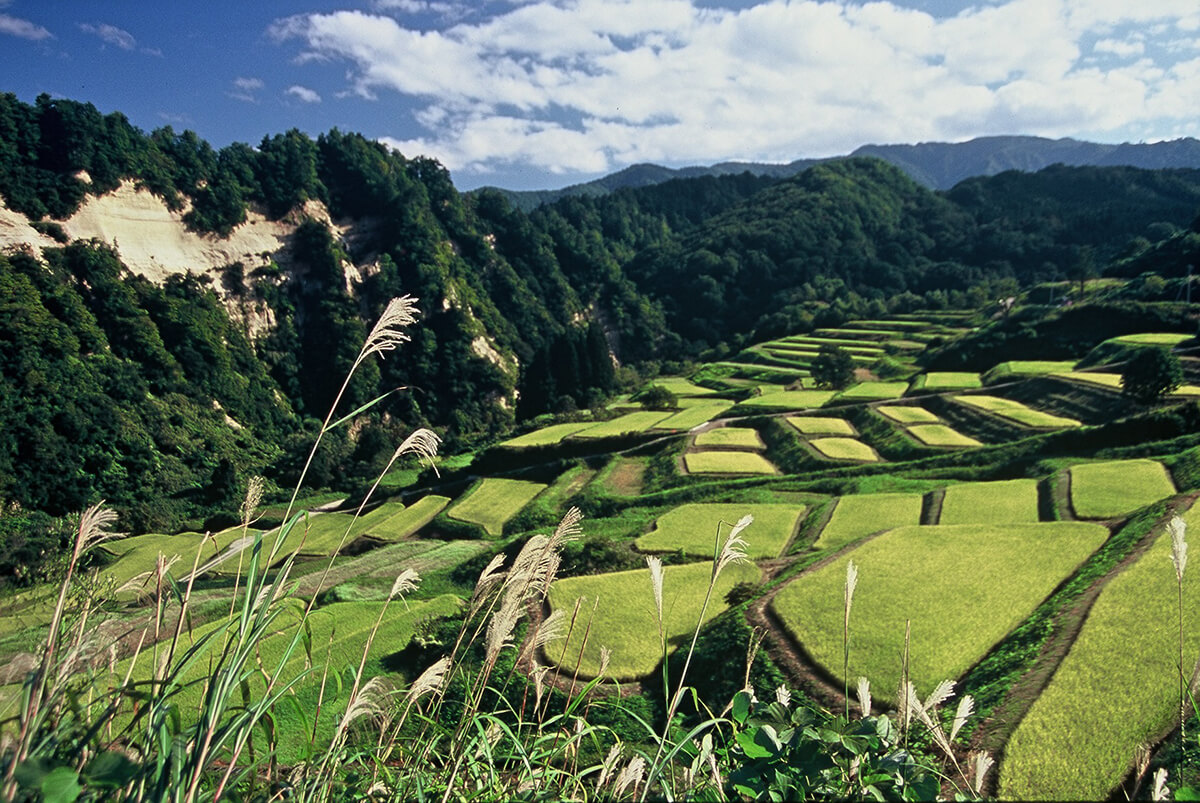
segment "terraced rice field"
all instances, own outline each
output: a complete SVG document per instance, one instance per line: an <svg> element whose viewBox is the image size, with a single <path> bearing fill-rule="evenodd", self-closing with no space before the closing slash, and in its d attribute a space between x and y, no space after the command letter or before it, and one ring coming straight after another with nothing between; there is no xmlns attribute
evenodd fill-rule
<svg viewBox="0 0 1200 803"><path fill-rule="evenodd" d="M1080 382L1104 388L1120 391L1122 388L1121 375L1116 373L1075 371L1068 372L1057 372L1051 375L1060 378Z"/></svg>
<svg viewBox="0 0 1200 803"><path fill-rule="evenodd" d="M843 600L847 563L852 559L859 570L851 617L849 679L867 676L873 689L894 690L899 685L906 619L911 621L910 676L922 696L941 680L960 676L1023 619L1109 536L1105 527L1076 521L1025 525L978 525L902 527L866 542L819 569L800 575L777 595L772 606L792 636L812 658L835 677L841 679ZM996 582L996 577L1021 578L1021 582Z"/></svg>
<svg viewBox="0 0 1200 803"><path fill-rule="evenodd" d="M693 406L671 415L659 421L653 425L652 430L688 430L707 422L733 406L735 402L725 401Z"/></svg>
<svg viewBox="0 0 1200 803"><path fill-rule="evenodd" d="M498 445L503 448L517 449L556 445L562 442L562 440L583 430L595 425L595 422L575 422L551 425L502 442Z"/></svg>
<svg viewBox="0 0 1200 803"><path fill-rule="evenodd" d="M695 446L708 448L717 447L756 450L764 450L765 446L757 430L745 427L734 427L727 426L711 429L696 435L694 441Z"/></svg>
<svg viewBox="0 0 1200 803"><path fill-rule="evenodd" d="M823 456L830 459L865 462L879 462L881 458L870 445L853 438L833 437L822 437L809 440L808 443Z"/></svg>
<svg viewBox="0 0 1200 803"><path fill-rule="evenodd" d="M577 665L581 677L594 677L599 671L601 646L613 651L607 675L623 682L649 676L660 664L662 653L656 609L648 569L623 572L561 579L552 584L548 598L552 610L563 610L570 616L578 599L582 599L578 622L569 639L552 640L543 649L544 660L573 673ZM664 567L663 608L668 652L672 652L682 643L685 649L699 620L712 569L711 562ZM726 609L725 596L738 582L759 582L762 572L752 564L730 564L719 576L704 617L705 623Z"/></svg>
<svg viewBox="0 0 1200 803"><path fill-rule="evenodd" d="M939 524L1010 524L1035 523L1039 521L1038 497L1038 481L1033 479L1018 479L1002 481L962 483L946 487Z"/></svg>
<svg viewBox="0 0 1200 803"><path fill-rule="evenodd" d="M677 396L684 397L710 395L717 392L712 389L697 385L682 377L662 377L652 380L651 385L665 388Z"/></svg>
<svg viewBox="0 0 1200 803"><path fill-rule="evenodd" d="M984 395L966 395L955 397L955 401L965 406L984 411L1021 425L1034 428L1053 429L1072 428L1081 426L1081 422L1075 419L1055 415L1034 409L1016 401L999 397Z"/></svg>
<svg viewBox="0 0 1200 803"><path fill-rule="evenodd" d="M982 387L982 382L979 374L964 372L931 372L917 376L910 386L909 391L918 391L937 392L955 390L972 389Z"/></svg>
<svg viewBox="0 0 1200 803"><path fill-rule="evenodd" d="M893 528L920 524L924 495L919 493L883 493L844 496L838 499L832 515L812 548L835 550L872 533Z"/></svg>
<svg viewBox="0 0 1200 803"><path fill-rule="evenodd" d="M447 515L458 520L479 524L490 535L498 537L503 534L503 525L548 486L544 484L503 478L488 477L480 481L471 492L447 511Z"/></svg>
<svg viewBox="0 0 1200 803"><path fill-rule="evenodd" d="M984 374L984 384L993 384L1022 377L1067 373L1074 371L1075 361L1009 361L998 364Z"/></svg>
<svg viewBox="0 0 1200 803"><path fill-rule="evenodd" d="M890 405L888 406L879 406L875 408L878 413L898 423L907 424L941 423L941 418L923 407L898 405Z"/></svg>
<svg viewBox="0 0 1200 803"><path fill-rule="evenodd" d="M673 414L665 411L638 411L628 413L611 420L593 425L575 433L571 437L583 439L596 439L640 433L646 431Z"/></svg>
<svg viewBox="0 0 1200 803"><path fill-rule="evenodd" d="M1126 460L1078 464L1069 469L1071 503L1077 517L1085 519L1106 519L1124 516L1141 507L1174 494L1176 489L1165 467L1156 461L1144 459Z"/></svg>
<svg viewBox="0 0 1200 803"><path fill-rule="evenodd" d="M1170 537L1164 532L1136 562L1108 582L1096 600L1074 644L1009 741L999 777L1000 799L1104 800L1130 770L1138 745L1154 743L1177 722L1179 685L1176 576L1170 558ZM1200 619L1185 611L1185 664L1190 674L1192 657L1200 653ZM1185 604L1191 606L1200 594L1200 575L1189 566L1183 577ZM1200 512L1195 507L1185 515L1190 541L1200 529Z"/></svg>
<svg viewBox="0 0 1200 803"><path fill-rule="evenodd" d="M838 396L838 401L845 402L886 400L901 398L908 390L908 382L866 381L842 391Z"/></svg>
<svg viewBox="0 0 1200 803"><path fill-rule="evenodd" d="M1141 333L1119 336L1112 339L1117 342L1138 345L1173 347L1184 341L1193 338L1192 334L1170 333Z"/></svg>
<svg viewBox="0 0 1200 803"><path fill-rule="evenodd" d="M782 410L793 410L814 409L822 406L834 397L836 391L812 390L798 390L792 391L784 390L766 393L760 396L753 396L739 403L741 407L764 408Z"/></svg>
<svg viewBox="0 0 1200 803"><path fill-rule="evenodd" d="M908 427L908 432L916 439L929 446L952 447L977 447L983 444L978 440L963 434L944 424L916 424Z"/></svg>
<svg viewBox="0 0 1200 803"><path fill-rule="evenodd" d="M393 542L412 537L437 516L451 501L448 497L436 495L428 495L384 520L367 526L361 534L380 541Z"/></svg>
<svg viewBox="0 0 1200 803"><path fill-rule="evenodd" d="M833 417L801 416L786 417L787 422L804 435L828 435L854 437L858 435L857 430L847 420Z"/></svg>
<svg viewBox="0 0 1200 803"><path fill-rule="evenodd" d="M778 474L776 467L763 456L755 452L721 451L702 451L688 452L683 455L684 464L687 471L693 474L707 473L730 474Z"/></svg>
<svg viewBox="0 0 1200 803"><path fill-rule="evenodd" d="M712 559L723 546L733 524L749 513L755 520L743 531L742 536L747 541L746 552L751 559L773 558L779 556L795 532L797 525L807 509L802 505L745 503L700 503L682 505L661 516L655 523L654 529L635 540L635 547L644 552L672 553L683 549L688 557Z"/></svg>

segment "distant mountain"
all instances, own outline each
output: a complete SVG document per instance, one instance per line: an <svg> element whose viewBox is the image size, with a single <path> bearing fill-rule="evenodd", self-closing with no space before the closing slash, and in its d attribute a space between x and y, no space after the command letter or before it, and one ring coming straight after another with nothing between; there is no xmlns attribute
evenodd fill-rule
<svg viewBox="0 0 1200 803"><path fill-rule="evenodd" d="M874 156L899 167L917 182L932 189L947 190L967 178L993 175L1009 170L1033 172L1058 163L1070 166L1128 166L1152 169L1179 167L1200 168L1200 140L1186 138L1151 144L1102 144L1066 138L1058 140L1031 136L995 136L978 138L960 143L922 143L914 145L863 145L847 156ZM527 211L567 196L584 195L604 195L621 188L649 186L674 179L746 173L784 178L791 176L827 159L799 159L786 164L743 162L725 162L706 167L694 166L675 169L652 164L636 164L596 180L555 190L533 191L501 190L514 205Z"/></svg>

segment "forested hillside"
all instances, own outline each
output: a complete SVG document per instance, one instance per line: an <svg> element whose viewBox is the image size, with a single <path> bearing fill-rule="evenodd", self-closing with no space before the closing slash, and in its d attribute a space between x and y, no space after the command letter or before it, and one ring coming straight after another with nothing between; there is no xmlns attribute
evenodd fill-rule
<svg viewBox="0 0 1200 803"><path fill-rule="evenodd" d="M537 414L599 405L620 386L631 388L666 364L735 352L754 338L800 333L859 317L919 308L978 307L1031 282L1096 274L1113 259L1129 260L1180 239L1200 208L1200 171L1073 167L971 180L946 193L932 193L884 162L867 158L827 162L788 179L737 175L677 180L597 197L569 197L526 214L493 190L461 195L436 161L403 155L356 134L334 130L313 139L295 130L215 150L191 132L139 131L118 113L103 115L90 105L41 96L34 105L0 94L0 193L7 207L57 244L0 255L0 423L10 435L0 447L0 501L57 515L107 497L132 528L168 528L230 510L241 478L261 471L283 484L295 477L312 434L369 327L392 296L417 296L422 320L404 351L359 372L339 411L346 412L396 388L361 426L329 437L309 479L316 486L353 483L388 456L400 433L425 423L457 443L486 440ZM63 231L82 203L120 187L140 188L163 200L192 231L219 242L257 213L289 224L286 245L259 264L200 265L155 284L122 266L120 243L73 239ZM247 309L256 311L261 326L247 326ZM304 210L326 209L333 224Z"/></svg>

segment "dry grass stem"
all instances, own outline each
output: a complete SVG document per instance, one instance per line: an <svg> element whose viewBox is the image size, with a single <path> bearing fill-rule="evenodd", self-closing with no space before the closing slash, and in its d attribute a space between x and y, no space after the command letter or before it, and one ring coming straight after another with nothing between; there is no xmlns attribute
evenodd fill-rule
<svg viewBox="0 0 1200 803"><path fill-rule="evenodd" d="M403 343L409 341L410 337L402 329L416 323L416 304L418 300L407 295L391 299L380 317L365 341L361 352L360 361L372 354L379 354L382 358L385 353L393 350Z"/></svg>
<svg viewBox="0 0 1200 803"><path fill-rule="evenodd" d="M865 677L859 677L857 685L857 695L861 716L865 718L870 716L872 707L872 700L869 680Z"/></svg>

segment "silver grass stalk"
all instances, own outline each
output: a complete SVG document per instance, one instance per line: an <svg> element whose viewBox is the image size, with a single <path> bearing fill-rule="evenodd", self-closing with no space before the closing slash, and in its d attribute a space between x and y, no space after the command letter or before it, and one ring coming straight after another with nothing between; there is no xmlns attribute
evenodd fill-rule
<svg viewBox="0 0 1200 803"><path fill-rule="evenodd" d="M413 683L406 695L406 701L408 705L413 705L425 696L440 690L445 681L450 665L450 660L449 656L444 656L425 670Z"/></svg>
<svg viewBox="0 0 1200 803"><path fill-rule="evenodd" d="M73 552L73 560L76 561L86 552L101 542L119 537L121 533L110 532L109 528L118 518L116 511L102 507L105 502L101 501L86 510L81 518Z"/></svg>
<svg viewBox="0 0 1200 803"><path fill-rule="evenodd" d="M870 717L872 706L872 700L869 681L866 677L860 676L858 680L857 689L858 702L862 718Z"/></svg>
<svg viewBox="0 0 1200 803"><path fill-rule="evenodd" d="M974 701L972 696L968 694L963 696L960 700L952 723L949 738L951 742L955 739L962 727L974 712Z"/></svg>
<svg viewBox="0 0 1200 803"><path fill-rule="evenodd" d="M504 580L504 575L499 571L506 557L502 554L496 554L490 561L481 573L476 583L470 602L468 618L473 617L483 605L492 589L498 584Z"/></svg>
<svg viewBox="0 0 1200 803"><path fill-rule="evenodd" d="M852 606L852 602L858 579L858 570L852 559L847 564L846 580L844 586L844 603L846 616L848 619Z"/></svg>
<svg viewBox="0 0 1200 803"><path fill-rule="evenodd" d="M579 508L574 506L569 509L560 522L551 538L551 546L558 549L565 543L579 539L582 534L581 522L583 515Z"/></svg>
<svg viewBox="0 0 1200 803"><path fill-rule="evenodd" d="M562 609L555 609L544 619L528 641L521 655L522 659L528 656L537 654L546 644L562 637L565 633L567 622L566 612Z"/></svg>
<svg viewBox="0 0 1200 803"><path fill-rule="evenodd" d="M602 645L600 648L600 656L598 677L603 678L606 674L611 660L612 652L608 647Z"/></svg>
<svg viewBox="0 0 1200 803"><path fill-rule="evenodd" d="M985 751L978 751L970 754L969 759L973 769L973 787L974 791L977 796L982 796L983 784L985 776L994 764L994 759Z"/></svg>
<svg viewBox="0 0 1200 803"><path fill-rule="evenodd" d="M523 608L521 595L506 594L499 608L489 620L485 638L487 662L490 666L494 664L501 650L510 640Z"/></svg>
<svg viewBox="0 0 1200 803"><path fill-rule="evenodd" d="M1151 798L1154 801L1165 801L1169 799L1169 790L1166 785L1168 774L1166 767L1157 770L1153 777L1153 786Z"/></svg>
<svg viewBox="0 0 1200 803"><path fill-rule="evenodd" d="M421 579L419 573L410 568L406 568L397 576L390 590L387 598L389 601L395 598L399 595L407 594L417 589Z"/></svg>
<svg viewBox="0 0 1200 803"><path fill-rule="evenodd" d="M907 729L911 723L913 717L917 712L921 710L921 705L914 686L911 681L902 681L901 684L898 705L898 709L902 715L902 723L904 728Z"/></svg>
<svg viewBox="0 0 1200 803"><path fill-rule="evenodd" d="M1182 581L1187 559L1186 523L1180 516L1174 516L1167 525L1171 538L1171 560L1175 569L1178 583Z"/></svg>
<svg viewBox="0 0 1200 803"><path fill-rule="evenodd" d="M954 681L947 679L939 683L930 694L922 705L922 709L928 712L939 706L953 695Z"/></svg>
<svg viewBox="0 0 1200 803"><path fill-rule="evenodd" d="M644 773L645 767L645 759L641 756L634 756L618 775L615 784L613 798L619 798L624 792L631 784L635 795Z"/></svg>
<svg viewBox="0 0 1200 803"><path fill-rule="evenodd" d="M389 466L400 457L406 454L416 454L420 458L424 459L440 478L435 461L439 445L441 439L431 430L424 428L419 428L410 434L397 448L389 462Z"/></svg>
<svg viewBox="0 0 1200 803"><path fill-rule="evenodd" d="M725 567L732 563L742 563L747 561L747 555L745 549L747 542L740 536L741 532L753 522L753 516L748 514L735 524L726 540L718 558L714 565L713 574L714 580Z"/></svg>
<svg viewBox="0 0 1200 803"><path fill-rule="evenodd" d="M392 298L364 343L359 361L372 354L379 354L382 358L386 352L393 350L403 343L409 341L410 337L402 330L416 322L417 299L407 296Z"/></svg>
<svg viewBox="0 0 1200 803"><path fill-rule="evenodd" d="M240 511L243 527L248 527L253 520L255 512L261 502L265 481L263 477L256 475L249 478L245 496Z"/></svg>
<svg viewBox="0 0 1200 803"><path fill-rule="evenodd" d="M653 595L656 607L658 623L661 635L664 627L663 596L663 567L661 559L656 556L647 556L646 561L649 571Z"/></svg>
<svg viewBox="0 0 1200 803"><path fill-rule="evenodd" d="M374 717L381 717L385 711L387 700L391 691L384 676L377 676L372 678L362 687L351 701L338 726L337 733L339 737L344 736L351 724L359 719L367 716Z"/></svg>
<svg viewBox="0 0 1200 803"><path fill-rule="evenodd" d="M791 700L791 693L789 688L786 685L782 684L775 689L775 698L777 703L785 708L789 707Z"/></svg>
<svg viewBox="0 0 1200 803"><path fill-rule="evenodd" d="M619 760L623 751L623 745L618 740L610 749L602 763L596 785L596 790L598 794L602 793L604 788Z"/></svg>

